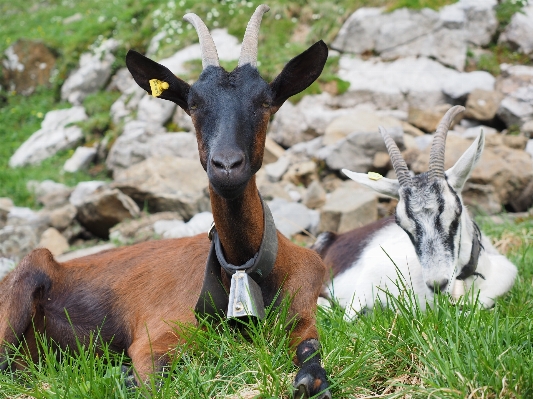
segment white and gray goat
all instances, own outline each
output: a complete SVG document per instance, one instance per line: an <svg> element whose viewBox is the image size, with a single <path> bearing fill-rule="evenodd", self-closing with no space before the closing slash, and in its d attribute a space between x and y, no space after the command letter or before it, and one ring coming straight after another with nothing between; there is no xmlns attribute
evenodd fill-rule
<svg viewBox="0 0 533 399"><path fill-rule="evenodd" d="M492 307L496 298L510 290L517 274L516 266L496 250L469 215L460 193L482 153L485 137L483 131L451 169L444 171L444 157L446 136L454 117L465 108L455 105L445 115L438 126L430 152L429 171L412 177L396 144L383 127L379 128L385 143L398 180L342 170L349 178L382 194L398 199L395 217L386 218L343 234L328 232L320 234L313 248L320 254L331 271L332 278L326 286L324 296L333 295L345 309L345 319L353 318L358 312L373 308L376 303L387 304L387 298L384 289L397 298L404 286L412 290L423 308L432 301L434 293L446 293L456 298L469 293L478 296L480 304L486 308ZM403 283L398 281L399 273L403 276Z"/></svg>

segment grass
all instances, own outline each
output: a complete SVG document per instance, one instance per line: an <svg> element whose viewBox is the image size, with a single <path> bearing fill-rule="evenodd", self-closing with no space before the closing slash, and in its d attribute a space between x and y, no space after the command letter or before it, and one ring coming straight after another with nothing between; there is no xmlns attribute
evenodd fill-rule
<svg viewBox="0 0 533 399"><path fill-rule="evenodd" d="M480 222L483 229L519 268L519 276L510 293L498 300L493 310L480 310L475 300L453 305L445 297L438 297L432 308L422 313L409 295L390 300L395 309L377 309L353 322L344 322L342 309L334 305L331 310L319 309L317 316L323 359L335 398L525 398L533 395L533 275L533 218L497 225L484 219ZM57 350L43 342L46 361L31 366L24 372L0 374L0 398L104 398L289 398L293 379L297 370L293 363L288 341L285 303L280 310L268 311L266 321L250 325L244 330L234 328L225 321L218 325L206 323L201 329L190 326L181 326L187 338L177 349L177 357L169 369L169 375L161 381L161 391L127 390L119 364L126 359L105 349L96 357L97 339L74 354Z"/></svg>

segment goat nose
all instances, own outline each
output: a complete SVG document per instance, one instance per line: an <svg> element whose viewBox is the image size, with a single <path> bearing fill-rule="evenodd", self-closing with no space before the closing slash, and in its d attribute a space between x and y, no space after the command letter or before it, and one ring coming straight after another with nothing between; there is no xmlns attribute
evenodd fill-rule
<svg viewBox="0 0 533 399"><path fill-rule="evenodd" d="M427 281L426 284L429 289L434 292L439 293L444 292L446 289L448 285L449 281L448 279L443 279L439 281Z"/></svg>
<svg viewBox="0 0 533 399"><path fill-rule="evenodd" d="M237 169L244 164L245 158L243 152L228 152L221 154L214 154L211 160L213 167L220 171L228 174L232 171Z"/></svg>

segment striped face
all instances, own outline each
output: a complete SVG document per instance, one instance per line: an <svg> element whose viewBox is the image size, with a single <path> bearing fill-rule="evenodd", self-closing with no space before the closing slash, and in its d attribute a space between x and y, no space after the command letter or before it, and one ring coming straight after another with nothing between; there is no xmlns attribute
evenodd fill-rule
<svg viewBox="0 0 533 399"><path fill-rule="evenodd" d="M396 211L396 222L409 236L414 246L422 268L424 280L430 292L448 292L450 284L456 277L460 240L460 226L462 210L462 204L459 197L446 180L428 182L426 173L413 177L413 185L409 187L401 187L399 191L399 201Z"/></svg>

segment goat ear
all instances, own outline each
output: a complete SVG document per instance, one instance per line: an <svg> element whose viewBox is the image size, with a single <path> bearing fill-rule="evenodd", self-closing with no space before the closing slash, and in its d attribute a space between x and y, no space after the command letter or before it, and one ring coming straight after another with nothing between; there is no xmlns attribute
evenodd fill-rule
<svg viewBox="0 0 533 399"><path fill-rule="evenodd" d="M470 176L473 170L481 156L484 147L485 135L482 129L481 129L480 133L475 141L470 146L455 164L455 165L446 171L447 180L451 187L457 192L461 192L465 183Z"/></svg>
<svg viewBox="0 0 533 399"><path fill-rule="evenodd" d="M294 58L286 65L282 71L270 84L273 94L272 107L275 113L288 98L304 90L312 84L320 75L323 69L328 56L328 50L327 46L323 41L319 41L302 53Z"/></svg>
<svg viewBox="0 0 533 399"><path fill-rule="evenodd" d="M138 85L150 94L152 94L152 90L150 84L150 80L155 79L168 83L168 88L163 90L158 97L175 103L189 113L187 101L190 85L177 77L166 67L146 57L135 51L131 50L127 52L126 61L126 65Z"/></svg>
<svg viewBox="0 0 533 399"><path fill-rule="evenodd" d="M362 173L353 172L346 169L342 169L342 171L346 176L360 184L372 189L377 192L381 194L395 198L399 199L399 191L400 185L398 180L382 177L376 180L371 179L368 174Z"/></svg>

